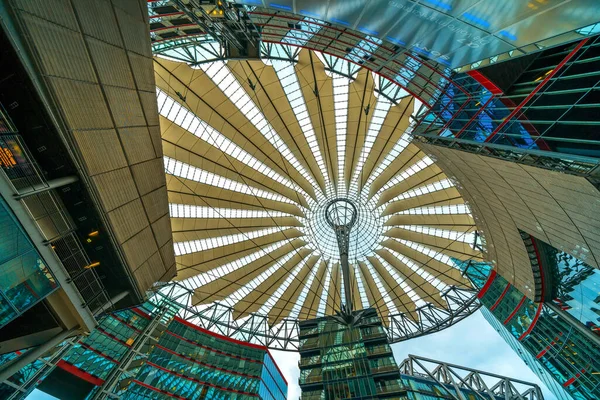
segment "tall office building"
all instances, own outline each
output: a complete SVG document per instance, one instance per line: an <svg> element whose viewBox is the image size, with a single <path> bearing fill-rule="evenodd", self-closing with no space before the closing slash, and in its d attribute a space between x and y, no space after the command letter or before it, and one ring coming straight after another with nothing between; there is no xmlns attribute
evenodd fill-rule
<svg viewBox="0 0 600 400"><path fill-rule="evenodd" d="M363 310L375 310L389 344L445 329L478 309L480 287L464 275L463 265L488 265L520 294L523 304L542 304L539 320L564 324L569 340L594 340L597 330L594 274L599 265L597 151L594 135L597 83L598 13L594 0L516 2L383 0L343 2L227 0L5 0L0 3L2 35L0 190L19 249L0 265L11 286L1 288L4 322L0 347L6 354L0 370L0 381L21 374L8 386L19 391L22 381L44 374L43 360L68 360L49 354L59 344L69 343L82 332L101 332L104 315L145 303L147 288L173 280L194 293L176 317L214 333L268 348L299 350L302 324L341 317L346 323ZM166 382L177 382L184 391L196 384L174 378L157 359L140 381L159 391L133 383L120 396L146 391L150 397L172 393ZM581 262L564 261L555 276L532 263L524 233ZM593 391L594 365L584 360L579 372L561 365L571 391ZM125 373L115 366L106 377L89 374L110 384L110 391L95 389L94 397L108 396ZM535 327L521 342L543 340Z"/></svg>
<svg viewBox="0 0 600 400"><path fill-rule="evenodd" d="M287 395L287 383L266 347L252 344L214 333L191 323L176 315L180 312L189 296L188 292L177 286L168 286L152 294L147 302L138 306L109 313L101 319L98 326L87 336L80 336L60 344L34 363L15 374L8 383L0 386L2 397L8 399L22 399L35 388L61 399L96 399L116 396L123 399L158 398L201 399L227 399L231 398L273 400L284 400ZM36 366L45 367L43 371L34 370Z"/></svg>
<svg viewBox="0 0 600 400"><path fill-rule="evenodd" d="M300 326L300 386L302 390L302 399L367 398L389 398L398 397L402 386L399 380L400 374L385 332L375 309L367 309L355 314L357 320L351 324L347 324L342 318L324 317L302 322Z"/></svg>
<svg viewBox="0 0 600 400"><path fill-rule="evenodd" d="M542 276L542 288L553 300L537 302L528 299L524 294L485 264L481 263L467 266L465 272L480 289L478 296L483 306L488 310L484 313L488 320L494 319L492 325L497 329L501 329L506 341L519 353L522 349L529 354L520 356L529 361L530 368L545 382L550 375L563 389L555 391L557 396L563 396L563 392L568 392L574 399L596 399L600 386L597 372L599 366L597 361L600 356L600 337L597 333L597 318L593 312L595 299L586 298L592 293L597 296L597 287L590 291L586 283L593 287L598 276L594 269L565 253L557 251L548 245L524 235L527 246L531 253L532 266L540 271ZM573 298L573 275L578 276L576 283L582 285ZM563 300L568 296L571 306ZM549 388L554 390L554 385L550 383Z"/></svg>
<svg viewBox="0 0 600 400"><path fill-rule="evenodd" d="M487 308L482 307L481 312L483 316L513 350L536 375L549 391L559 400L570 400L573 398L560 383L556 381L554 377L535 356L530 353L504 326Z"/></svg>

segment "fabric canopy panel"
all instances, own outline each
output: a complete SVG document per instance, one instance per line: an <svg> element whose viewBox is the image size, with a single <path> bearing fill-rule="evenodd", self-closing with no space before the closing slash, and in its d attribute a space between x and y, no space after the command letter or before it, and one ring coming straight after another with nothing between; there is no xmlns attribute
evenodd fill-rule
<svg viewBox="0 0 600 400"><path fill-rule="evenodd" d="M201 309L214 302L231 307L234 320L242 320L252 314L266 315L272 327L284 320L303 320L336 313L342 305L344 283L335 233L325 221L325 207L332 198L347 198L357 206L358 219L350 235L350 275L354 310L375 307L388 325L392 316L402 315L418 323L423 306L447 311L452 305L442 294L450 288L471 289L461 270L469 260L482 261L475 224L468 207L453 184L426 154L410 142L411 116L416 112L415 99L403 91L392 96L375 74L357 67L349 76L334 72L331 57L303 49L294 60L236 60L209 62L193 66L156 56L155 71L169 200L178 271L177 280L195 292L191 304Z"/></svg>

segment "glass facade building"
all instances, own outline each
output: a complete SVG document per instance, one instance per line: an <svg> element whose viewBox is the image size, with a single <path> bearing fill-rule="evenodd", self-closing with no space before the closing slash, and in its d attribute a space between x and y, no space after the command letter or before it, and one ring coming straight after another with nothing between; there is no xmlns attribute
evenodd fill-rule
<svg viewBox="0 0 600 400"><path fill-rule="evenodd" d="M0 196L0 329L60 287L33 244L2 197Z"/></svg>
<svg viewBox="0 0 600 400"><path fill-rule="evenodd" d="M400 375L380 319L374 309L363 310L358 323L348 324L338 317L324 317L300 323L300 386L302 390L302 399L368 399L397 397L403 386Z"/></svg>
<svg viewBox="0 0 600 400"><path fill-rule="evenodd" d="M160 398L174 395L186 399L247 399L284 400L287 394L287 384L265 347L246 343L222 336L198 327L179 318L175 317L161 336L148 358L122 396L123 399Z"/></svg>
<svg viewBox="0 0 600 400"><path fill-rule="evenodd" d="M53 353L55 369L48 371L31 385L59 398L93 399L117 396L123 399L247 399L284 400L287 395L287 383L266 347L244 342L220 335L197 326L174 315L178 310L178 305L165 297L155 296L140 306L109 313L102 318L98 327L87 336L74 340L67 351L61 351L64 344ZM32 365L12 378L26 382L26 374L31 375ZM6 356L6 361L10 361L11 356ZM60 350L60 358L55 356ZM9 386L0 389L10 390Z"/></svg>
<svg viewBox="0 0 600 400"><path fill-rule="evenodd" d="M375 309L368 309L363 311L353 313L355 320L349 324L341 317L323 317L301 323L300 368L299 384L302 390L301 400L378 399L426 400L461 398L471 400L486 398L502 400L508 398L524 398L539 399L538 393L539 389L534 385L521 381L515 381L517 386L525 384L527 390L523 392L523 397L512 397L514 393L506 396L501 385L490 385L490 389L464 382L457 384L453 380L454 369L462 369L462 367L411 356L398 367L395 360L385 332ZM479 374L486 374L480 371L465 369L476 382L479 378ZM428 371L426 365L431 362L435 363L439 366ZM363 313L362 317L356 318L358 313ZM440 373L441 369L445 369L446 373ZM501 378L508 382L511 378ZM533 394L529 398L525 392Z"/></svg>
<svg viewBox="0 0 600 400"><path fill-rule="evenodd" d="M540 362L540 361L525 348L521 342L505 329L502 323L486 308L483 307L480 309L482 314L487 321L498 333L513 350L524 362L538 377L555 397L559 400L573 400L571 396L560 383L557 382L554 378Z"/></svg>
<svg viewBox="0 0 600 400"><path fill-rule="evenodd" d="M600 395L600 348L596 335L582 324L549 302L533 302L489 267L482 264L474 264L466 268L466 274L480 290L478 296L481 303L488 311L488 319L495 318L494 327L500 326L512 339L509 343L517 341L520 345L511 347L527 351L529 358L533 357L558 384L575 399L597 399ZM530 367L539 375L534 365L529 363ZM482 286L482 277L488 277ZM531 257L538 257L539 252Z"/></svg>
<svg viewBox="0 0 600 400"><path fill-rule="evenodd" d="M435 144L552 169L562 170L580 175L591 175L598 168L596 158L600 157L600 145L596 133L599 122L594 116L598 101L597 91L599 63L600 37L596 35L579 41L551 48L535 54L468 72L455 75L431 109L423 112L414 131L419 140Z"/></svg>

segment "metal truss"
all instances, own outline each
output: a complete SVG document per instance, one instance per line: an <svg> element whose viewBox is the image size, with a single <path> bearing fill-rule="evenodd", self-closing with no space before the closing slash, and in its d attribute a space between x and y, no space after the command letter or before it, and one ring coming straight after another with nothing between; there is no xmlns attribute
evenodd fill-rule
<svg viewBox="0 0 600 400"><path fill-rule="evenodd" d="M441 297L446 301L448 308L440 308L430 303L415 309L419 318L416 322L410 315L403 313L390 316L390 324L387 330L390 343L394 343L440 331L460 321L479 309L480 305L476 298L477 290L473 289L466 289L458 288L453 286L444 292L440 293Z"/></svg>
<svg viewBox="0 0 600 400"><path fill-rule="evenodd" d="M23 368L1 384L6 385L14 390L9 395L7 390L2 391L2 395L8 396L3 399L10 400L15 400L26 399L39 383L41 379L45 377L55 368L57 363L61 360L79 339L79 335L66 340L62 343ZM0 366L17 356L14 352L0 356Z"/></svg>
<svg viewBox="0 0 600 400"><path fill-rule="evenodd" d="M375 38L354 30L335 26L330 23L268 8L236 5L234 11L227 7L233 7L232 3L223 3L223 14L206 13L206 7L194 6L193 3L185 4L179 0L160 1L160 8L155 2L148 3L151 28L151 34L153 53L177 59L192 64L236 58L240 58L240 54L235 55L228 50L230 46L220 33L203 26L208 24L212 27L230 27L221 29L227 34L233 32L240 37L256 39L261 48L255 57L247 54L250 58L264 57L263 49L270 44L282 44L292 48L305 48L345 60L355 66L365 68L382 76L408 92L425 104L433 104L443 89L450 81L451 69L436 61L408 50L398 45ZM204 45L209 42L222 44L225 49L224 53L215 57L198 60L192 47ZM310 32L310 39L305 41L289 40L300 32ZM204 20L208 21L201 24L192 17L193 11L202 12ZM458 85L454 84L459 90L463 89ZM465 90L464 95L471 97Z"/></svg>
<svg viewBox="0 0 600 400"><path fill-rule="evenodd" d="M450 398L457 400L467 400L473 394L477 399L488 400L543 400L543 395L538 385L528 382L495 374L417 356L411 355L400 364L400 373L411 376L420 377L434 381L446 389ZM469 393L469 397L460 390L462 389Z"/></svg>
<svg viewBox="0 0 600 400"><path fill-rule="evenodd" d="M513 146L490 143L479 142L451 137L444 137L433 134L413 134L414 139L420 142L436 145L496 158L522 164L584 177L594 185L600 188L600 160L596 158L564 153L555 153L548 151L529 149L525 150Z"/></svg>
<svg viewBox="0 0 600 400"><path fill-rule="evenodd" d="M178 283L164 283L157 286L152 296L159 296L156 301L162 302L166 299L174 304L174 311L179 317L208 330L226 336L280 350L297 351L299 346L299 321L294 319L286 319L274 326L270 324L267 316L254 313L247 317L237 320L233 318L234 308L218 303L214 303L206 306L192 306L191 300L193 292ZM418 321L413 320L408 314L402 313L390 316L390 325L386 328L389 341L393 343L421 336L442 330L465 318L477 310L480 306L476 296L477 291L473 289L463 289L452 287L440 294L448 305L447 309L437 307L432 304L425 305L417 309Z"/></svg>

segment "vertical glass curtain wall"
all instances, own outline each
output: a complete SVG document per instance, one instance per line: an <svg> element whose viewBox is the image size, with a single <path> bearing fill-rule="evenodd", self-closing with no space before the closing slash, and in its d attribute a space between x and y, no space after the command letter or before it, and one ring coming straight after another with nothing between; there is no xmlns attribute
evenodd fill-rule
<svg viewBox="0 0 600 400"><path fill-rule="evenodd" d="M6 202L0 196L0 329L12 320L20 315L58 288L58 284L33 244L10 210Z"/></svg>
<svg viewBox="0 0 600 400"><path fill-rule="evenodd" d="M478 295L480 301L502 328L518 341L522 347L542 365L558 384L575 399L596 399L600 397L600 348L595 340L585 333L582 327L545 303L536 303L525 296L502 277L487 267L474 264L466 268L466 275L480 291ZM482 276L488 276L487 281L482 285Z"/></svg>
<svg viewBox="0 0 600 400"><path fill-rule="evenodd" d="M100 391L125 399L156 398L199 399L247 399L284 400L287 395L287 383L273 360L266 347L247 343L216 334L194 325L176 316L178 305L167 296L157 294L140 306L109 313L100 318L98 327L87 336L78 338L70 350L55 363L57 367L69 373L81 386L82 380L90 384L89 399Z"/></svg>
<svg viewBox="0 0 600 400"><path fill-rule="evenodd" d="M500 88L493 82L486 78L486 74L502 79L507 73L502 69L511 68L510 61L467 73L458 74L447 83L437 101L430 110L422 114L414 131L419 140L469 151L489 153L496 157L512 159L516 156L509 150L553 152L574 158L581 157L583 172L589 172L585 159L600 157L600 143L597 132L600 121L596 118L600 100L600 36L594 36L580 41L545 50L532 58L532 62L515 79L513 78Z"/></svg>
<svg viewBox="0 0 600 400"><path fill-rule="evenodd" d="M356 398L371 399L397 396L402 388L399 371L380 321L374 309L367 309L360 323L349 325L334 317L325 317L300 323L300 386L302 390L302 399L347 399Z"/></svg>

